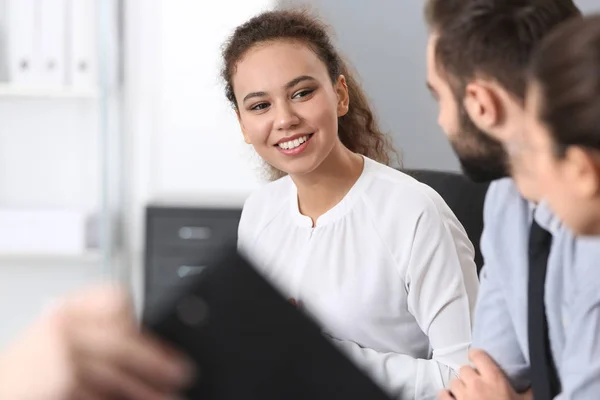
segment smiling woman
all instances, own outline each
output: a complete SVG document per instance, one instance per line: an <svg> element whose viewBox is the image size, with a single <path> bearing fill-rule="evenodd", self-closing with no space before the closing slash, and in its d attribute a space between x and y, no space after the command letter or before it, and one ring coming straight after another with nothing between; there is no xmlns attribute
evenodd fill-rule
<svg viewBox="0 0 600 400"><path fill-rule="evenodd" d="M366 97L333 45L323 25L305 12L275 11L261 14L236 29L223 51L226 93L236 112L244 138L277 173L273 181L258 190L245 203L239 227L239 247L280 290L320 323L325 333L392 395L404 398L434 398L466 360L471 338L471 314L478 287L473 248L459 222L438 194L430 188L387 165L393 152L388 139L379 129Z"/></svg>
<svg viewBox="0 0 600 400"><path fill-rule="evenodd" d="M248 112L259 114L272 107L275 93L271 90L267 91L265 86L281 74L272 75L272 70L289 71L290 80L275 88L289 96L297 103L301 103L316 95L329 95L329 111L336 106L339 128L320 133L338 137L344 146L351 151L361 154L386 165L391 163L397 154L393 148L389 137L381 131L363 91L358 82L353 76L348 66L334 48L323 26L315 19L305 14L295 13L288 12L288 26L279 25L284 21L277 19L277 15L269 13L263 14L260 21L269 24L264 26L254 23L250 23L240 26L226 45L223 55L225 65L222 74L226 84L226 95L242 121L242 113L249 117ZM275 160L264 158L272 169L270 174L273 180L290 172ZM295 66L292 70L280 62L285 61L288 65L295 60L302 60L305 64ZM273 40L280 41L276 46L256 46ZM266 68L264 63L277 59L277 63ZM338 101L331 103L332 95L337 95ZM271 78L270 82L261 81L259 76L266 78ZM239 86L250 82L254 83L252 87ZM297 77L290 74L294 70L299 71ZM251 62L239 63L242 57ZM352 98L352 103L349 107L348 97ZM325 90L329 93L314 93ZM247 143L250 137L245 134ZM302 69L308 74L301 74ZM251 60L246 59L252 54ZM323 110L323 114L330 114Z"/></svg>

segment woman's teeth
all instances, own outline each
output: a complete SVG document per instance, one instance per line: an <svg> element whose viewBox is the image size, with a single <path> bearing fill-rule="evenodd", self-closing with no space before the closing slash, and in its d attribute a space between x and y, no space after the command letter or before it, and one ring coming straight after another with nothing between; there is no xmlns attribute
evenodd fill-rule
<svg viewBox="0 0 600 400"><path fill-rule="evenodd" d="M279 143L278 145L281 149L290 150L288 149L293 149L298 147L309 139L310 135L305 135L305 136L292 140L285 142Z"/></svg>

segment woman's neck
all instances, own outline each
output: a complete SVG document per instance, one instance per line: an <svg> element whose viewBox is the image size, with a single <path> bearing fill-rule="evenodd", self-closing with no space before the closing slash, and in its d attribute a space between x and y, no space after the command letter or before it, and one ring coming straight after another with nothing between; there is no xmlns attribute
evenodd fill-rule
<svg viewBox="0 0 600 400"><path fill-rule="evenodd" d="M341 201L362 174L364 161L362 156L352 152L340 143L334 147L329 155L317 169L306 175L291 177L297 187L299 209L302 214L310 217L313 221L313 226L319 217L332 208Z"/></svg>

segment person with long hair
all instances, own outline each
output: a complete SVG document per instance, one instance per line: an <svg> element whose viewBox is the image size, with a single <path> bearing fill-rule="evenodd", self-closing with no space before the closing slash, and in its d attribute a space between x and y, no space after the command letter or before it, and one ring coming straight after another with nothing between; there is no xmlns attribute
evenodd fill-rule
<svg viewBox="0 0 600 400"><path fill-rule="evenodd" d="M573 260L563 260L563 265L558 277L563 283L560 288L564 293L560 310L548 310L550 321L555 323L549 327L554 335L551 343L562 382L561 399L597 399L600 395L600 349L598 345L600 336L600 271L599 267L600 247L600 13L571 20L561 25L545 38L534 54L530 65L526 100L525 130L510 145L510 155L521 174L526 174L536 181L542 202L549 205L560 221L560 225L571 231L578 241L571 251L580 255ZM588 249L586 258L582 249Z"/></svg>
<svg viewBox="0 0 600 400"><path fill-rule="evenodd" d="M525 156L522 163L530 163L530 171L537 180L541 194L561 220L565 224L577 234L585 236L600 236L600 15L585 17L584 21L576 20L562 26L550 35L541 45L532 60L526 103L526 127L521 145L516 142L516 150ZM539 149L543 151L528 151Z"/></svg>
<svg viewBox="0 0 600 400"><path fill-rule="evenodd" d="M478 288L473 246L455 215L434 190L390 166L394 152L387 136L380 129L367 99L352 71L335 48L324 24L306 11L279 10L262 13L238 27L223 48L225 92L237 116L243 136L265 163L272 181L260 188L246 200L239 226L239 247L271 282L321 325L324 333L392 395L405 399L433 399L466 361L471 339L472 311Z"/></svg>

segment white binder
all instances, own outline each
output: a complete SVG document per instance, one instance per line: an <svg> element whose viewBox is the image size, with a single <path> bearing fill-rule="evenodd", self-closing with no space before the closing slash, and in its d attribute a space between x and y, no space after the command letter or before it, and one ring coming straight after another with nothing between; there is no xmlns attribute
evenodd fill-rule
<svg viewBox="0 0 600 400"><path fill-rule="evenodd" d="M35 46L35 0L6 0L7 36L7 69L9 82L21 86L31 86L36 83Z"/></svg>
<svg viewBox="0 0 600 400"><path fill-rule="evenodd" d="M45 88L49 87L58 88L63 87L66 83L66 67L67 59L66 54L67 30L66 20L67 4L66 0L37 0L39 24L37 24L38 34L36 53L36 64L39 75L39 85Z"/></svg>
<svg viewBox="0 0 600 400"><path fill-rule="evenodd" d="M72 88L86 90L96 88L96 82L97 70L95 53L96 39L96 27L95 14L96 0L69 0L69 5L68 18L70 31L69 34L68 70L69 82Z"/></svg>

